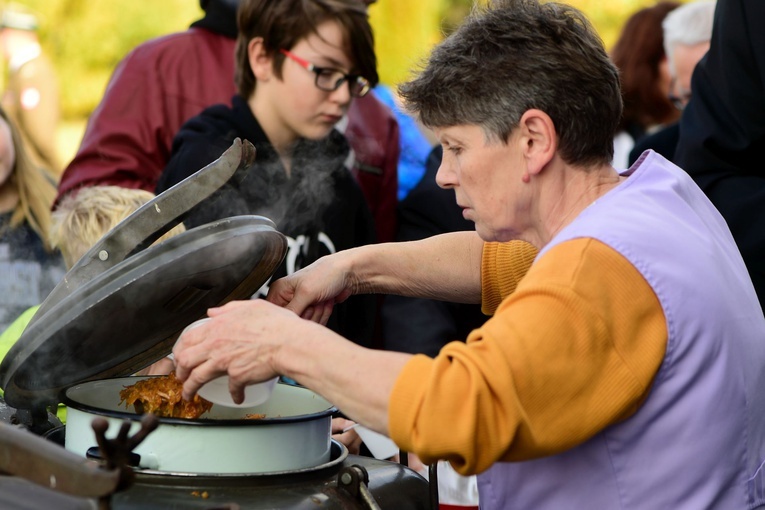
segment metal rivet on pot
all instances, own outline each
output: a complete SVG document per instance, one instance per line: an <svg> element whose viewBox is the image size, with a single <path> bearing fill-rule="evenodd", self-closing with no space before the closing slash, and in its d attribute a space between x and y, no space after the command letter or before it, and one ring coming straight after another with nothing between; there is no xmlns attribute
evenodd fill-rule
<svg viewBox="0 0 765 510"><path fill-rule="evenodd" d="M101 250L98 255L100 260L105 261L108 259L109 255L107 251L105 250Z"/></svg>
<svg viewBox="0 0 765 510"><path fill-rule="evenodd" d="M351 474L346 472L342 474L340 480L344 485L348 485L352 483L353 479L352 475Z"/></svg>

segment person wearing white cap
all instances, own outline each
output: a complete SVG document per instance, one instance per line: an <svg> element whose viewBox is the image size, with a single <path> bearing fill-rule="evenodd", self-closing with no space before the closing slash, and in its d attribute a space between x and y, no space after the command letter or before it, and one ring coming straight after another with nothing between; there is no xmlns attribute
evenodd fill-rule
<svg viewBox="0 0 765 510"><path fill-rule="evenodd" d="M60 171L60 162L55 143L57 126L60 118L59 88L55 69L50 59L43 52L37 35L38 21L34 14L16 6L6 6L0 15L0 45L7 68L6 75L7 79L2 99L3 106L19 128L26 145L34 162L56 173Z"/></svg>

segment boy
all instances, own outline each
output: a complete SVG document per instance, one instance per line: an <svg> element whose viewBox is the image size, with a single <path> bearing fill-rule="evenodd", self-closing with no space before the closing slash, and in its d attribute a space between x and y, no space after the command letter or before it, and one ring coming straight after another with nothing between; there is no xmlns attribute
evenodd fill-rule
<svg viewBox="0 0 765 510"><path fill-rule="evenodd" d="M192 211L185 224L190 227L233 215L258 214L269 217L288 238L289 248L285 261L274 277L290 274L322 256L376 241L372 217L360 188L345 165L349 152L347 140L334 128L347 111L353 98L365 95L378 81L372 34L365 4L356 0L288 0L277 2L250 0L241 3L238 15L238 28L236 78L238 93L232 100L232 107L217 105L207 109L184 124L174 140L172 156L159 181L157 192L165 190L217 158L237 137L251 141L257 149L257 161L241 184L228 184L211 200ZM370 344L374 322L375 297L359 295L337 308L329 327L360 344ZM266 285L256 296L268 292Z"/></svg>

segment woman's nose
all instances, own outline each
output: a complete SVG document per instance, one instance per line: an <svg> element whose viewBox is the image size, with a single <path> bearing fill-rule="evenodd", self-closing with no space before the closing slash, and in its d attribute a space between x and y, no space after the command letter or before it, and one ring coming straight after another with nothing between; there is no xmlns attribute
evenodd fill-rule
<svg viewBox="0 0 765 510"><path fill-rule="evenodd" d="M436 182L439 187L446 189L452 188L456 186L456 175L451 169L449 165L442 161L440 165L436 174Z"/></svg>

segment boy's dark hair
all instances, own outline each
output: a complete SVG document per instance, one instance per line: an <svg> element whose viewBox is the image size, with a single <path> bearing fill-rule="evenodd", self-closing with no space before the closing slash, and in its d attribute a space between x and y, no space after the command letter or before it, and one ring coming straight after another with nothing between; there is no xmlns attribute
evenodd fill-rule
<svg viewBox="0 0 765 510"><path fill-rule="evenodd" d="M366 5L360 0L242 0L238 12L237 19L239 32L236 50L236 73L235 78L239 94L248 99L255 90L255 78L249 64L248 45L253 38L263 37L266 52L273 58L274 71L277 77L281 78L281 70L285 58L280 49L291 49L299 40L317 32L316 28L325 21L333 20L339 23L345 34L345 45L354 67L349 72L363 76L374 86L379 80L377 72L372 29L369 23Z"/></svg>
<svg viewBox="0 0 765 510"><path fill-rule="evenodd" d="M613 139L622 109L618 72L610 60L599 37L585 17L573 7L553 2L541 4L535 0L494 0L488 8L477 8L461 26L432 52L426 67L416 79L401 86L400 91L408 108L429 127L446 127L464 124L481 126L488 138L506 142L522 116L528 109L538 109L548 114L554 123L559 143L558 153L570 164L609 164L613 156Z"/></svg>

